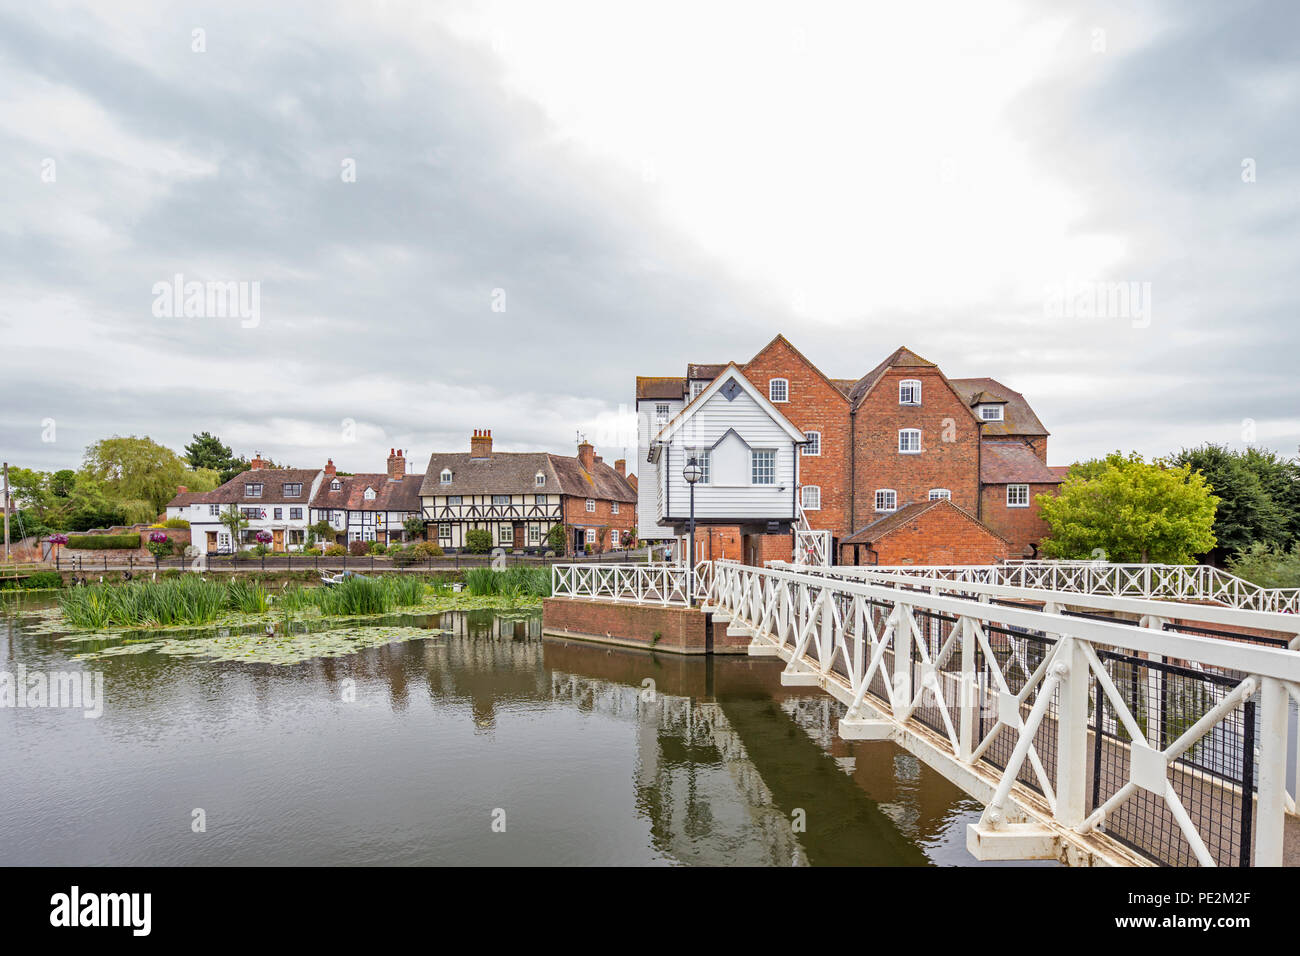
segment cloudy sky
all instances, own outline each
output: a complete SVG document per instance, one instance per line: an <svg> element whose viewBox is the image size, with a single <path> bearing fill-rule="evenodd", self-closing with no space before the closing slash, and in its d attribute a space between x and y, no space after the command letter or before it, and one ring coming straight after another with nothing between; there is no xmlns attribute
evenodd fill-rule
<svg viewBox="0 0 1300 956"><path fill-rule="evenodd" d="M499 449L570 451L580 430L610 459L624 453L635 374L680 374L686 362L744 360L782 331L831 377L856 378L904 343L956 377L990 375L1025 393L1052 433L1053 464L1124 448L1155 455L1205 441L1258 443L1294 454L1300 437L1296 279L1300 248L1300 6L1286 2L838 4L534 2L74 3L0 4L0 451L11 463L44 468L75 466L86 443L111 434L147 434L178 449L197 430L303 468L332 457L346 470L381 470L389 446L410 447L413 458L466 446L473 427L492 427ZM166 302L159 288L182 282L234 282L247 297L243 316Z"/></svg>

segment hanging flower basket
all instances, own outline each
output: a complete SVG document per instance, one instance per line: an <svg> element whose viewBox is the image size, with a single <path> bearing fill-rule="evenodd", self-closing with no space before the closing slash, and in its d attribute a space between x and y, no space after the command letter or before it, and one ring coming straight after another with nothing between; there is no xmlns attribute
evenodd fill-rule
<svg viewBox="0 0 1300 956"><path fill-rule="evenodd" d="M57 546L66 544L68 542L68 538L65 534L57 533L49 536L47 539L50 543Z"/></svg>
<svg viewBox="0 0 1300 956"><path fill-rule="evenodd" d="M270 532L264 531L258 531L255 536L256 540L262 544L269 544L272 540L272 536Z"/></svg>
<svg viewBox="0 0 1300 956"><path fill-rule="evenodd" d="M162 543L168 540L166 533L159 531L155 531L150 534L149 539L151 543Z"/></svg>

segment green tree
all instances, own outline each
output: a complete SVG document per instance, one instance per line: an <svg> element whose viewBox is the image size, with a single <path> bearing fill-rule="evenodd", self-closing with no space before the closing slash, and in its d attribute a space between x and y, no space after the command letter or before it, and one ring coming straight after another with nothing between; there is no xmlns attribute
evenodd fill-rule
<svg viewBox="0 0 1300 956"><path fill-rule="evenodd" d="M1051 529L1049 538L1041 544L1047 557L1084 560L1104 554L1109 561L1193 564L1195 555L1204 554L1216 545L1213 529L1218 498L1211 494L1204 476L1187 465L1176 466L1158 460L1148 464L1136 452L1127 457L1115 451L1099 465L1090 462L1076 473L1073 468L1057 495L1039 495L1040 513Z"/></svg>
<svg viewBox="0 0 1300 956"><path fill-rule="evenodd" d="M1214 494L1220 499L1213 530L1218 543L1212 556L1217 562L1228 555L1246 549L1258 541L1270 546L1287 541L1287 518L1261 479L1262 461L1257 468L1243 455L1212 443L1196 448L1182 450L1173 460L1175 464L1187 466L1204 476Z"/></svg>
<svg viewBox="0 0 1300 956"><path fill-rule="evenodd" d="M467 531L465 539L467 550L472 553L487 553L492 547L492 535L490 530L483 528L472 528Z"/></svg>
<svg viewBox="0 0 1300 956"><path fill-rule="evenodd" d="M1265 449L1248 448L1242 455L1245 465L1259 477L1260 483L1282 515L1285 540L1293 544L1300 543L1300 462L1285 458L1272 451Z"/></svg>
<svg viewBox="0 0 1300 956"><path fill-rule="evenodd" d="M53 473L49 479L49 489L51 494L58 498L66 498L71 495L76 483L76 472L71 469L62 469Z"/></svg>
<svg viewBox="0 0 1300 956"><path fill-rule="evenodd" d="M413 516L406 519L402 524L408 538L413 540L418 539L423 537L426 529L424 520L417 516Z"/></svg>
<svg viewBox="0 0 1300 956"><path fill-rule="evenodd" d="M219 473L238 462L230 448L208 432L193 434L193 441L184 446L185 458L190 468L196 470L202 468L211 469Z"/></svg>
<svg viewBox="0 0 1300 956"><path fill-rule="evenodd" d="M226 510L222 511L219 517L220 523L230 531L232 542L232 550L236 551L240 550L240 531L248 527L249 521L235 504L230 504Z"/></svg>
<svg viewBox="0 0 1300 956"><path fill-rule="evenodd" d="M176 453L146 437L127 437L115 436L92 444L85 452L82 472L103 483L110 496L121 501L147 501L156 516L174 496L178 486L185 483L185 462Z"/></svg>

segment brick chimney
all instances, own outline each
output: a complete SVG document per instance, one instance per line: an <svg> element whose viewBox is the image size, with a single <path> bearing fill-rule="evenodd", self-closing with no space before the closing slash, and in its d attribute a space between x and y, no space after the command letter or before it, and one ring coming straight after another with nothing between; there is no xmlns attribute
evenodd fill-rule
<svg viewBox="0 0 1300 956"><path fill-rule="evenodd" d="M260 453L256 453L249 463L252 470L265 469L269 464L269 462L261 457Z"/></svg>
<svg viewBox="0 0 1300 956"><path fill-rule="evenodd" d="M626 477L626 459L616 459L613 466L617 474L622 477Z"/></svg>
<svg viewBox="0 0 1300 956"><path fill-rule="evenodd" d="M589 473L593 471L595 461L594 454L594 447L588 442L584 440L578 446L578 458L583 468Z"/></svg>
<svg viewBox="0 0 1300 956"><path fill-rule="evenodd" d="M490 459L492 455L492 435L490 429L485 430L475 429L471 441L470 455L471 459Z"/></svg>
<svg viewBox="0 0 1300 956"><path fill-rule="evenodd" d="M401 481L406 471L406 461L404 456L404 452L400 449L390 449L390 454L387 460L387 476L390 481Z"/></svg>
<svg viewBox="0 0 1300 956"><path fill-rule="evenodd" d="M326 475L330 475L332 476L336 474L336 467L331 458L329 458L323 470Z"/></svg>
<svg viewBox="0 0 1300 956"><path fill-rule="evenodd" d="M188 486L177 486L177 494L182 494L188 492Z"/></svg>

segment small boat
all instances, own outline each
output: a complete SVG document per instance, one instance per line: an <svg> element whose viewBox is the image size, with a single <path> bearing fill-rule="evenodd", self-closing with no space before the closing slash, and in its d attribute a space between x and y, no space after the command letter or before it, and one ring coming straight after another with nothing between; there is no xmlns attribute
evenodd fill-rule
<svg viewBox="0 0 1300 956"><path fill-rule="evenodd" d="M346 570L331 576L325 571L318 572L320 573L322 583L327 586L338 584L349 578L354 578L365 579L365 576L352 571Z"/></svg>

